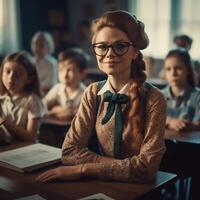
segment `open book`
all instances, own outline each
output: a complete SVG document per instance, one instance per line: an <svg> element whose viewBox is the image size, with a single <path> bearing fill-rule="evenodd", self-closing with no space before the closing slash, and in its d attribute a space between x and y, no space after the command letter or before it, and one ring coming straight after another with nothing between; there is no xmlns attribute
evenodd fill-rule
<svg viewBox="0 0 200 200"><path fill-rule="evenodd" d="M27 172L31 172L37 169L54 164L60 162L61 156L61 149L47 145L39 143L35 144L34 144L12 150L10 150L0 153L0 166L6 167L23 173Z"/></svg>

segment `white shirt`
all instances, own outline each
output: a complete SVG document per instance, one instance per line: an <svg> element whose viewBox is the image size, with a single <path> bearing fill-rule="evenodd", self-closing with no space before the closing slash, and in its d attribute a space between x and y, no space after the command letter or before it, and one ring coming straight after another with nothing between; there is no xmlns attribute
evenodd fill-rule
<svg viewBox="0 0 200 200"><path fill-rule="evenodd" d="M48 89L51 89L53 85L55 85L58 81L58 69L57 60L53 57L49 55L48 55L43 58L38 60L36 59L35 58L36 67L38 74L40 85L43 97L46 93L44 92Z"/></svg>
<svg viewBox="0 0 200 200"><path fill-rule="evenodd" d="M20 126L24 128L28 127L27 126L28 119L38 118L42 118L44 114L44 107L40 98L36 95L32 94L33 95L28 95L16 96L12 97L8 95L4 94L6 95L0 96L0 115L3 117L5 117L14 123L18 126Z"/></svg>
<svg viewBox="0 0 200 200"><path fill-rule="evenodd" d="M61 83L57 83L47 94L43 99L44 104L48 106L46 107L53 105L59 105L64 108L66 108L72 104L75 109L74 113L78 109L82 96L83 93L86 87L83 83L80 83L80 87L75 91L74 92L73 96L68 97L68 96L65 91L66 86L65 85Z"/></svg>
<svg viewBox="0 0 200 200"><path fill-rule="evenodd" d="M116 93L113 89L109 81L109 79L107 79L106 83L104 85L100 90L97 95L103 95L105 91L106 92L108 90L113 93ZM129 82L125 84L120 91L116 92L119 93L122 94L124 94L128 95L129 88L130 86L130 82Z"/></svg>

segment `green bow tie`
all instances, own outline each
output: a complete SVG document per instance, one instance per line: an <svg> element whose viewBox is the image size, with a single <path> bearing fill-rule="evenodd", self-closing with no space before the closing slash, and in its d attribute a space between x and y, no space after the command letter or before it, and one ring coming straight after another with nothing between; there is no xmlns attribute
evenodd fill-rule
<svg viewBox="0 0 200 200"><path fill-rule="evenodd" d="M122 115L121 104L125 104L129 102L129 98L128 96L124 94L114 93L114 94L109 91L107 91L103 94L103 98L104 102L109 102L107 109L107 111L101 122L102 124L106 124L109 120L113 114L116 107L115 118L115 126L114 145L114 154L115 158L119 158L121 150L122 131L123 127L122 120Z"/></svg>

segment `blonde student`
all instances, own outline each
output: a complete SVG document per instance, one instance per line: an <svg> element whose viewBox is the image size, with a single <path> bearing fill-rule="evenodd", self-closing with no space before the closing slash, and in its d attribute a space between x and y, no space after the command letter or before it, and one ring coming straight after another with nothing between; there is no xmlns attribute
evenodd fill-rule
<svg viewBox="0 0 200 200"><path fill-rule="evenodd" d="M64 51L60 53L58 57L59 73L59 80L60 82L55 85L48 93L43 99L44 104L47 106L48 110L47 116L63 120L68 120L68 121L72 120L78 109L81 99L83 93L86 87L82 82L83 78L84 78L87 66L87 55L81 49L77 48L73 48Z"/></svg>
<svg viewBox="0 0 200 200"><path fill-rule="evenodd" d="M0 69L0 121L3 121L0 130L1 143L8 142L14 139L15 140L28 141L32 142L36 140L38 131L39 131L40 121L43 116L43 105L40 96L38 79L36 69L31 56L26 52L22 51L22 52L13 53L6 56L4 60Z"/></svg>
<svg viewBox="0 0 200 200"><path fill-rule="evenodd" d="M39 79L42 95L43 97L58 81L57 62L57 61L52 55L54 52L54 42L52 36L49 32L45 31L39 31L34 34L34 35L31 42L31 49L33 54L34 60L36 64L36 68L38 73Z"/></svg>
<svg viewBox="0 0 200 200"><path fill-rule="evenodd" d="M167 103L167 118L166 125L169 129L177 131L194 131L200 130L200 92L199 88L195 87L195 82L193 70L190 56L187 50L182 48L177 48L179 49L174 49L170 51L167 55L165 59L164 66L165 70L166 78L169 84L164 90L163 88L163 93L166 99Z"/></svg>
<svg viewBox="0 0 200 200"><path fill-rule="evenodd" d="M106 73L108 77L104 84L96 83L89 85L85 91L77 114L73 121L64 141L62 149L62 160L63 166L48 171L40 175L36 180L44 182L56 179L73 180L90 177L102 180L106 180L132 182L146 182L150 181L154 178L159 166L161 158L165 150L164 139L166 112L166 104L163 95L154 87L146 83L145 66L142 55L140 50L145 49L148 45L149 41L144 29L144 24L128 12L119 10L105 13L99 18L93 21L91 29L92 34L91 37L92 45L97 61L100 70ZM100 153L98 154L88 149L88 144L94 133L95 129Z"/></svg>

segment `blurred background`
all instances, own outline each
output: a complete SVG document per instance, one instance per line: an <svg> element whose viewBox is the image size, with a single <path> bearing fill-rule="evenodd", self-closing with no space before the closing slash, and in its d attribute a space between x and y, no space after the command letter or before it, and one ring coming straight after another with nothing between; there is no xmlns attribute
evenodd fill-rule
<svg viewBox="0 0 200 200"><path fill-rule="evenodd" d="M91 20L97 17L105 11L120 9L126 10L137 16L139 19L145 23L147 33L150 39L150 46L143 52L145 56L162 59L173 46L173 39L176 34L187 34L194 40L190 51L192 58L199 59L200 55L199 44L200 46L200 16L199 12L200 4L200 0L94 0L12 0L0 0L0 56L19 50L26 50L30 51L30 41L36 31L41 30L49 31L53 36L55 43L55 56L63 49L73 46L80 46L87 49L87 45L84 41L86 36L84 34L88 33L87 27L89 27Z"/></svg>

